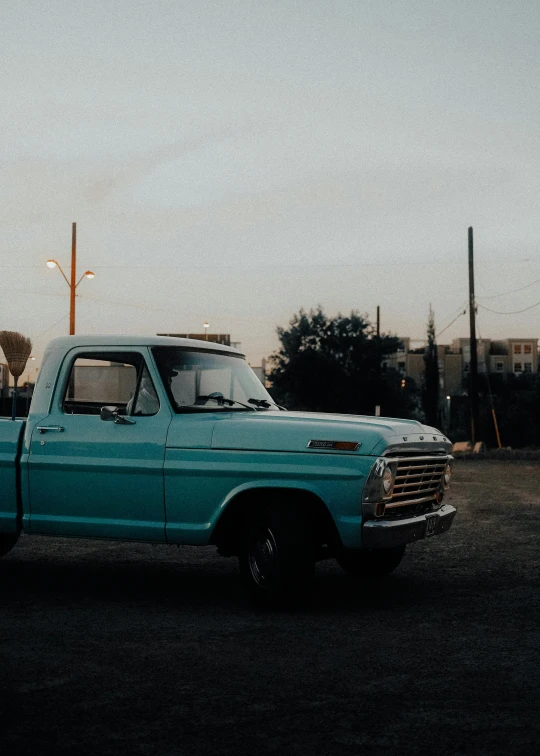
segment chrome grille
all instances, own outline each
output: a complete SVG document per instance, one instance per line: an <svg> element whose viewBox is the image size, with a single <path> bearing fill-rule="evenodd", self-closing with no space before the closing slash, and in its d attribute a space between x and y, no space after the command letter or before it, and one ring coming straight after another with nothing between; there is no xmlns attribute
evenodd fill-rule
<svg viewBox="0 0 540 756"><path fill-rule="evenodd" d="M441 486L441 482L449 457L445 456L431 456L399 457L388 460L397 462L397 470L391 498L386 505L386 510L413 504L420 504L424 502L433 501L437 492Z"/></svg>

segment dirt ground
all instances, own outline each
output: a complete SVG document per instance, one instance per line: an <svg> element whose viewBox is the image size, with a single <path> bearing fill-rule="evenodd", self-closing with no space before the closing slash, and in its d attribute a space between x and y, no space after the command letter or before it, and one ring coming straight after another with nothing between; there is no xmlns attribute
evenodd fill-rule
<svg viewBox="0 0 540 756"><path fill-rule="evenodd" d="M217 557L215 550L25 537L0 565L1 616L0 621L0 753L4 756L32 754L184 756L190 754L340 754L540 754L540 462L457 462L450 500L459 509L451 533L410 546L399 570L383 582L354 582L332 561L318 565L316 602L310 610L269 613L255 610L243 599L235 561Z"/></svg>

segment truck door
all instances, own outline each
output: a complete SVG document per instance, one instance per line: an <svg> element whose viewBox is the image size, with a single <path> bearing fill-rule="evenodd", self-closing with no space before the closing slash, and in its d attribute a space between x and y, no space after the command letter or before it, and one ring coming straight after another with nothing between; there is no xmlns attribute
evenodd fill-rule
<svg viewBox="0 0 540 756"><path fill-rule="evenodd" d="M61 368L49 416L39 422L32 432L28 469L30 516L30 532L73 536L104 537L161 542L165 540L164 484L163 473L166 436L172 416L146 349L78 348L69 353Z"/></svg>

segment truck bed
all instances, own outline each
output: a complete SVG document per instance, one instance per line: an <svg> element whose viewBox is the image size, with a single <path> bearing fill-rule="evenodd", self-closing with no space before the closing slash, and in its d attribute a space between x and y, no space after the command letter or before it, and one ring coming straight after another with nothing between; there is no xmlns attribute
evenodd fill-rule
<svg viewBox="0 0 540 756"><path fill-rule="evenodd" d="M0 419L0 532L7 533L13 533L18 532L19 528L18 520L19 490L20 483L18 462L20 455L20 448L26 422L22 420L13 421L6 419Z"/></svg>

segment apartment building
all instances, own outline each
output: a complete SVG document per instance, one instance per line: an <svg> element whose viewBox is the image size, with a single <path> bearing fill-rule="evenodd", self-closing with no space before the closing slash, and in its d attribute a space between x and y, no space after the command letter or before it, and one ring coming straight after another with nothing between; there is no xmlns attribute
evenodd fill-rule
<svg viewBox="0 0 540 756"><path fill-rule="evenodd" d="M525 373L538 372L538 338L510 338L501 340L477 339L477 350L478 370L480 374L493 373L519 375ZM462 395L464 382L468 377L470 362L470 338L456 338L449 344L438 344L438 356L441 393L450 396ZM418 386L422 385L424 374L424 362L423 349L411 350L411 338L405 337L401 339L402 349L386 358L383 363L383 369L396 369L405 376L412 378Z"/></svg>
<svg viewBox="0 0 540 756"><path fill-rule="evenodd" d="M509 338L502 340L479 339L477 344L478 364L479 373L519 374L538 371L538 340L534 338ZM463 372L468 373L470 362L470 338L459 338L453 340L451 346L453 351L462 355L463 361Z"/></svg>

